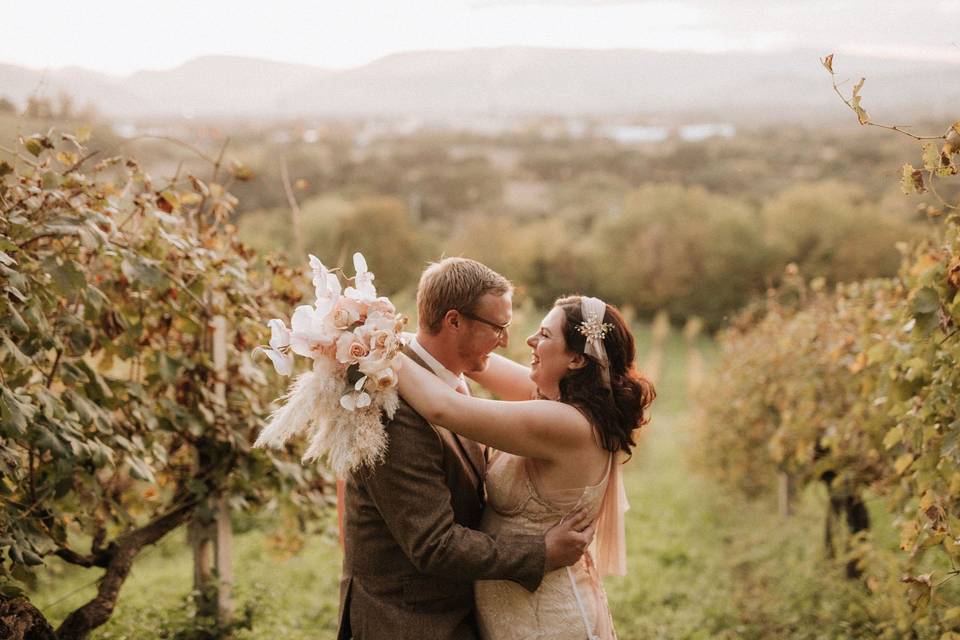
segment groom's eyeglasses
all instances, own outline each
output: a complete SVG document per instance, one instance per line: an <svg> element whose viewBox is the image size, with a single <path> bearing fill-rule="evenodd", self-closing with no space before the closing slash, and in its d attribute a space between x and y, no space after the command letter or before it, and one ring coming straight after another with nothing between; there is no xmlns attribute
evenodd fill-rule
<svg viewBox="0 0 960 640"><path fill-rule="evenodd" d="M500 340L509 328L510 323L502 324L502 325L488 320L466 311L459 311L460 314L466 317L492 327L495 331L497 339Z"/></svg>

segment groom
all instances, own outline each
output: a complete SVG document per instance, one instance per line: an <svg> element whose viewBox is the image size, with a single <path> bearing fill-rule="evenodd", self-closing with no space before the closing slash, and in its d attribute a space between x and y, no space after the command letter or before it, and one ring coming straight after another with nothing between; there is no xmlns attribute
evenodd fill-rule
<svg viewBox="0 0 960 640"><path fill-rule="evenodd" d="M427 422L402 400L394 418L385 424L389 440L385 461L373 469L356 473L345 480L344 554L341 586L338 640L469 640L477 638L472 581L483 579L513 579L531 592L537 589L545 572L575 563L592 538L592 526L583 532L574 531L574 517L548 531L546 535L506 535L494 537L478 531L484 503L485 458L482 446ZM462 373L484 370L491 350L507 344L512 311L512 285L504 277L474 260L449 258L430 265L422 275L417 293L418 332L406 349L407 355L464 394L468 392Z"/></svg>

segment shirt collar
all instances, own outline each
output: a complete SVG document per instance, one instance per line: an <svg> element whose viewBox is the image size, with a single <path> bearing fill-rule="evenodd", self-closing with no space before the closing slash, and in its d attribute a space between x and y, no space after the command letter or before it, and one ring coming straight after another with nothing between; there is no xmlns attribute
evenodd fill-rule
<svg viewBox="0 0 960 640"><path fill-rule="evenodd" d="M407 343L413 352L417 354L430 369L447 385L456 390L461 384L465 384L465 380L462 374L458 376L450 371L424 348L417 340L415 334L411 334L411 336Z"/></svg>

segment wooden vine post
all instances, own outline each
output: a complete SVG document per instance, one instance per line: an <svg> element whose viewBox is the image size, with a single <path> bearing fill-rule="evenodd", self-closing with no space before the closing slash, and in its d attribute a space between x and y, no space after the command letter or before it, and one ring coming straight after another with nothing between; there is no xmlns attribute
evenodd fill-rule
<svg viewBox="0 0 960 640"><path fill-rule="evenodd" d="M189 536L194 556L194 589L199 595L198 610L201 615L214 617L221 626L229 624L233 619L235 610L232 593L234 579L232 559L232 529L230 519L229 501L226 495L210 496L208 506L211 516L206 519L194 518L190 524ZM226 410L227 322L223 316L215 316L211 323L213 330L213 363L216 376L214 390L218 403L218 411L222 412Z"/></svg>
<svg viewBox="0 0 960 640"><path fill-rule="evenodd" d="M659 311L654 318L651 328L651 345L644 364L643 371L645 376L656 383L660 381L662 370L663 352L665 343L670 334L671 330L669 316L665 311Z"/></svg>
<svg viewBox="0 0 960 640"><path fill-rule="evenodd" d="M699 317L693 316L688 319L683 331L687 349L687 382L688 392L694 392L703 384L705 364L698 340L703 330L703 322Z"/></svg>
<svg viewBox="0 0 960 640"><path fill-rule="evenodd" d="M778 489L777 493L778 499L778 512L781 517L788 517L792 515L793 511L793 497L795 492L793 478L788 474L782 471L777 473L778 481Z"/></svg>

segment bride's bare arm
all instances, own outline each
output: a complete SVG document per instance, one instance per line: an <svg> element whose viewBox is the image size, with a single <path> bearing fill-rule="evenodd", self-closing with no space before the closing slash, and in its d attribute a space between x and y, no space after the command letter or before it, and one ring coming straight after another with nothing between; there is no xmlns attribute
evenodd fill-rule
<svg viewBox="0 0 960 640"><path fill-rule="evenodd" d="M536 386L530 378L530 368L515 362L498 354L491 354L487 368L483 372L468 374L471 379L504 400L529 400L536 396Z"/></svg>
<svg viewBox="0 0 960 640"><path fill-rule="evenodd" d="M399 378L399 393L425 419L473 440L516 455L551 461L561 459L572 451L593 444L590 425L580 412L567 404L545 400L532 400L511 402L474 398L456 392L431 373L404 355Z"/></svg>

